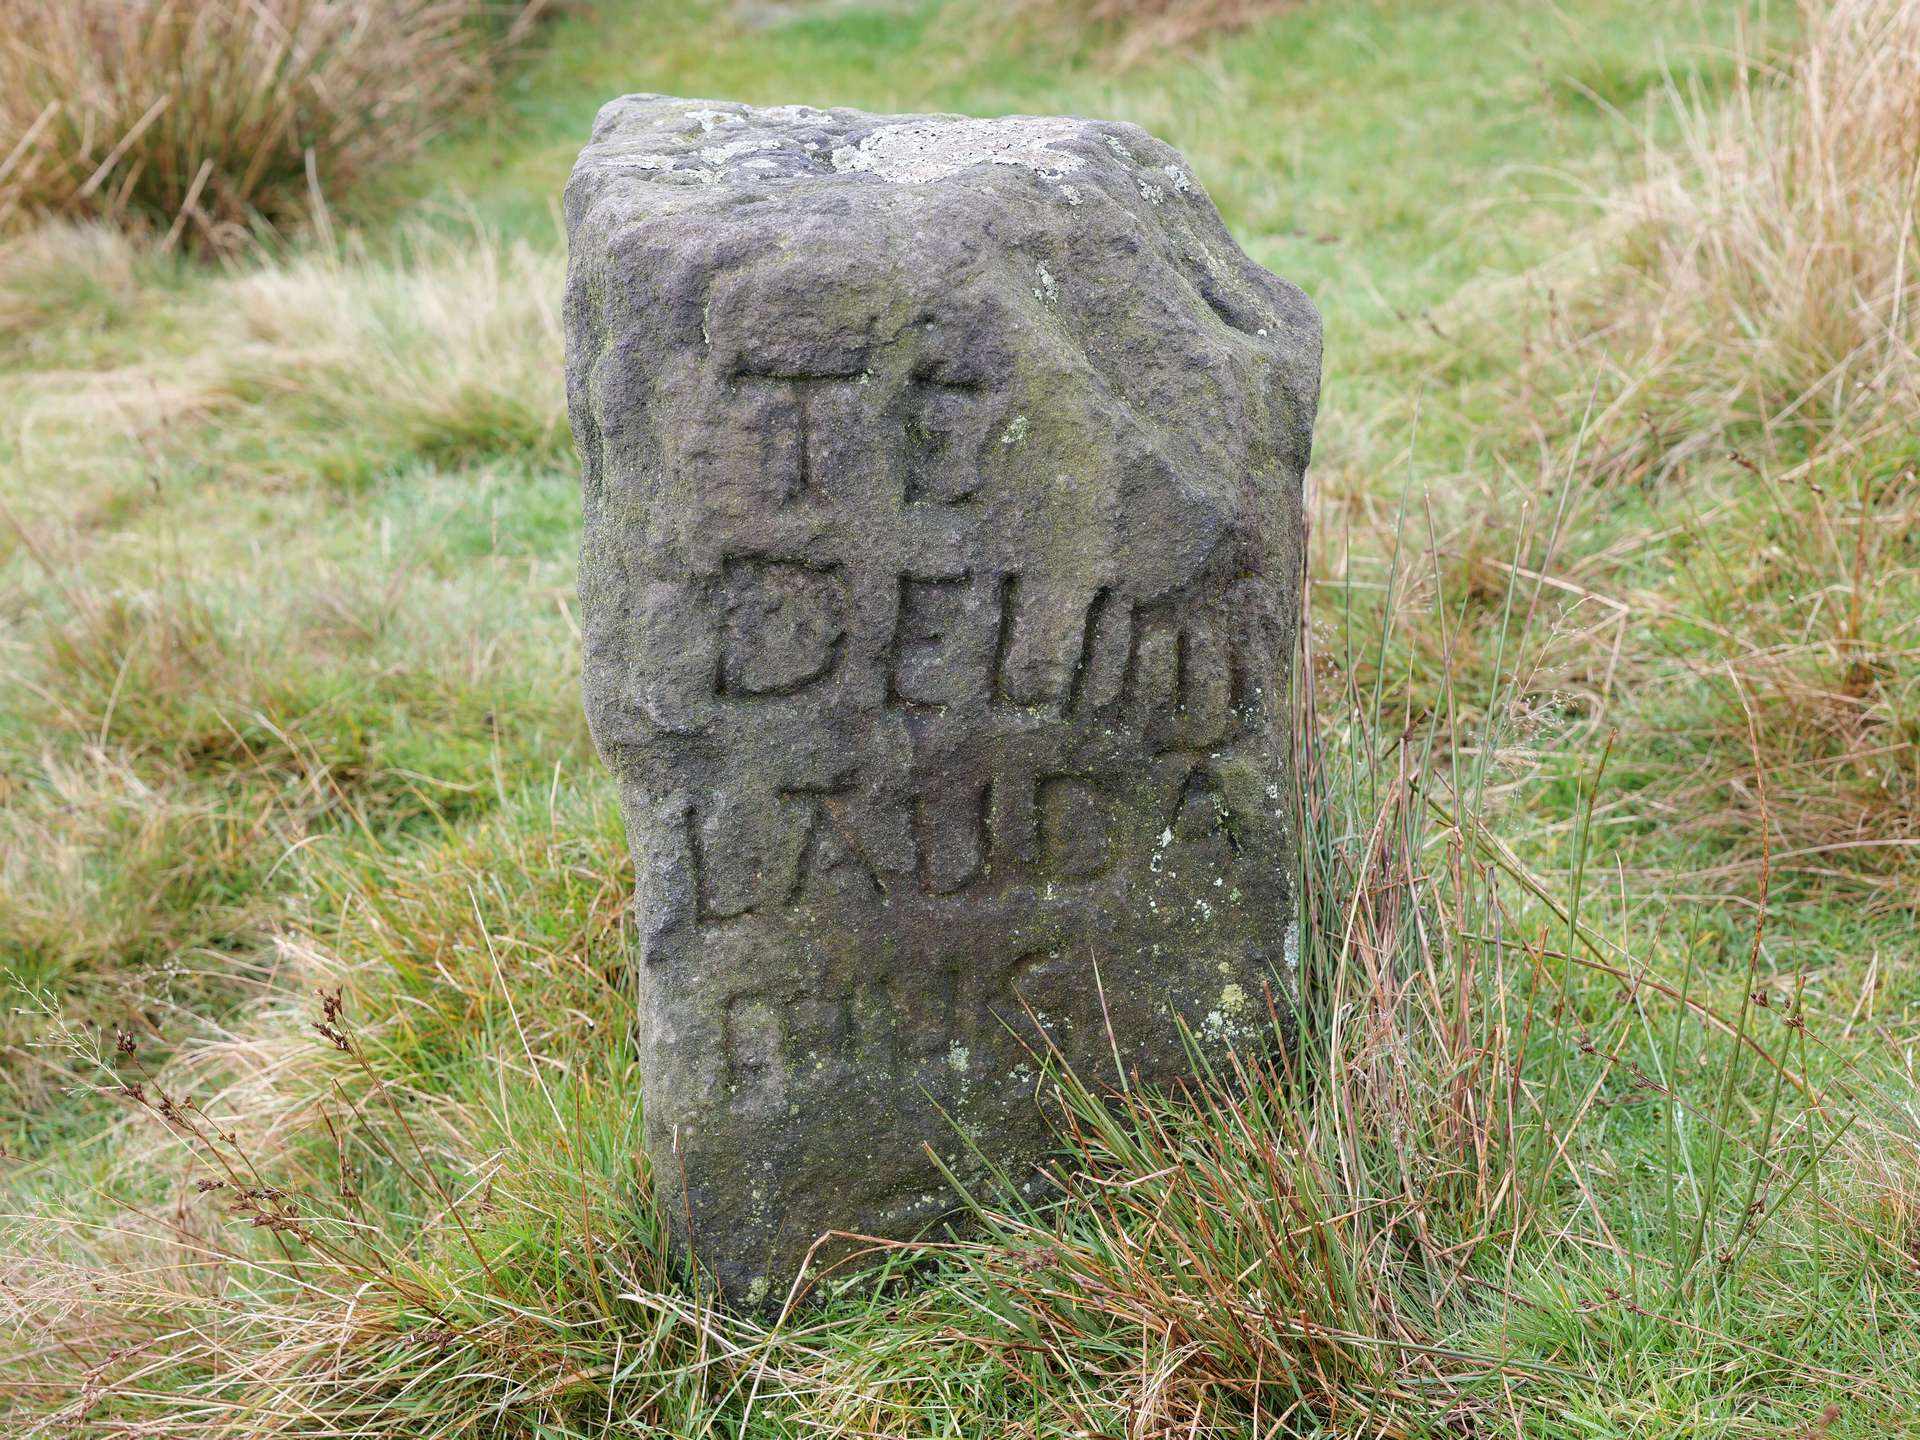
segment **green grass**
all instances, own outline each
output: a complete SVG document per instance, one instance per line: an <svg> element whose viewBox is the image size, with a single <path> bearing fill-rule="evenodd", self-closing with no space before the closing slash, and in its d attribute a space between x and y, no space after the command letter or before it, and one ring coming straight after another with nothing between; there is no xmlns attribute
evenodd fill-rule
<svg viewBox="0 0 1920 1440"><path fill-rule="evenodd" d="M584 6L556 20L468 128L340 203L341 239L200 267L98 231L48 231L0 253L0 948L12 991L0 1031L0 1403L22 1435L1157 1435L1896 1436L1920 1429L1920 1116L1911 1080L1920 976L1912 923L1920 888L1920 514L1911 428L1862 402L1784 420L1748 355L1673 278L1670 222L1635 212L1648 144L1677 148L1736 85L1734 5L1303 2L1205 48L1118 73L1044 28L997 25L983 0L740 19L715 6ZM1182 147L1252 256L1307 287L1328 324L1327 394L1316 445L1305 865L1310 906L1302 1051L1286 1066L1217 1077L1186 1101L1065 1089L1059 1205L977 1194L978 1224L950 1248L881 1254L775 1331L717 1313L666 1251L637 1137L623 834L580 716L573 589L577 477L559 389L557 190L600 100L632 89L887 109L1074 111L1134 119ZM1796 27L1772 15L1756 38L1788 54Z"/></svg>

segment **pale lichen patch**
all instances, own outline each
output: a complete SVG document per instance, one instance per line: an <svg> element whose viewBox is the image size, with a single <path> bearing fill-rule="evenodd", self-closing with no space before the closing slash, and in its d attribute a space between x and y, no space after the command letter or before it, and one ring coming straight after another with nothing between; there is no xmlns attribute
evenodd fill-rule
<svg viewBox="0 0 1920 1440"><path fill-rule="evenodd" d="M895 183L916 184L946 179L978 164L1025 166L1048 178L1057 179L1082 167L1082 158L1054 146L1081 133L1080 121L1049 118L1016 118L973 120L931 118L877 128L854 145L839 146L830 157L835 171L870 173Z"/></svg>
<svg viewBox="0 0 1920 1440"><path fill-rule="evenodd" d="M779 137L750 136L721 145L705 147L699 152L702 159L713 165L720 165L745 155L750 155L781 148L786 142Z"/></svg>
<svg viewBox="0 0 1920 1440"><path fill-rule="evenodd" d="M734 125L745 124L745 117L738 113L713 109L695 109L686 112L686 118L695 122L702 133L710 133L720 124Z"/></svg>

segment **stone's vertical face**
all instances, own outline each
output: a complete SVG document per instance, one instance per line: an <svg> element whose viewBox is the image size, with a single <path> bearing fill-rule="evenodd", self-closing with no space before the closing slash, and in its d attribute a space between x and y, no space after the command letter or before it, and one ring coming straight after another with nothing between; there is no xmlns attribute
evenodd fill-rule
<svg viewBox="0 0 1920 1440"><path fill-rule="evenodd" d="M637 865L647 1140L667 1195L686 1198L683 1234L737 1302L777 1303L813 1240L830 1229L906 1236L952 1206L927 1146L966 1176L975 1166L954 1125L1018 1174L1047 1148L1033 1050L1051 1041L1086 1075L1112 1074L1109 1023L1126 1066L1152 1081L1183 1070L1182 1021L1214 1049L1264 1032L1268 987L1285 997L1293 853L1285 717L1302 548L1301 496L1319 377L1319 321L1304 297L1244 257L1177 153L1132 126L1065 119L898 117L631 96L605 107L567 189L569 402L584 461L585 694L594 736L618 782Z"/></svg>

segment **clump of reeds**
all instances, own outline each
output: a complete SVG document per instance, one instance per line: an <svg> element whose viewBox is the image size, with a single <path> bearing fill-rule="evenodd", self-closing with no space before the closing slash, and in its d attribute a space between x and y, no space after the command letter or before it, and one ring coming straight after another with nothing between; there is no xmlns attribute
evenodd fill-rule
<svg viewBox="0 0 1920 1440"><path fill-rule="evenodd" d="M489 8L477 0L0 0L0 223L19 214L92 218L149 226L170 240L230 249L261 223L278 225L304 216L362 173L412 153L485 78L490 43L475 23ZM544 6L537 1L514 7L525 20Z"/></svg>

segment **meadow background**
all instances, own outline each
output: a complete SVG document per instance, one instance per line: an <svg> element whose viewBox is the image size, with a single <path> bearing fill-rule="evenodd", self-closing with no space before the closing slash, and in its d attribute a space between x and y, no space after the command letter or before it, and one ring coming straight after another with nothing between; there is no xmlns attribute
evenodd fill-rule
<svg viewBox="0 0 1920 1440"><path fill-rule="evenodd" d="M1920 4L1913 0L1294 0L947 0L519 5L446 0L0 0L0 1280L0 1414L16 1436L1528 1436L1892 1437L1920 1431L1920 355ZM1065 1084L1056 1204L981 1193L961 1235L872 1251L774 1326L730 1318L665 1250L638 1138L624 836L580 717L573 583L578 477L561 394L559 187L599 102L628 90L891 110L1069 112L1134 120L1183 149L1247 252L1312 295L1328 330L1298 701L1306 920L1300 1045L1167 1097Z"/></svg>

